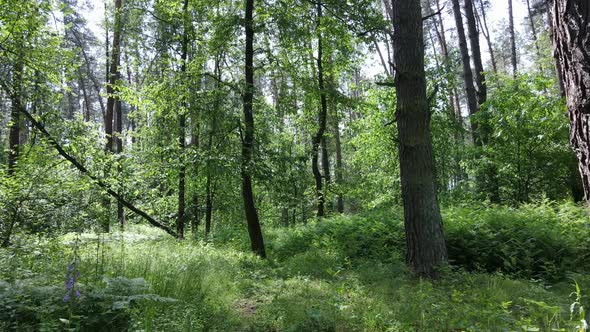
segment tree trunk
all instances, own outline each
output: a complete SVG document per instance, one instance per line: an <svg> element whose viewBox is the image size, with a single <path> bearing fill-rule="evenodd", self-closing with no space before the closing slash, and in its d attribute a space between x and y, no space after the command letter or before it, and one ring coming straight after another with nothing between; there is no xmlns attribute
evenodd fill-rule
<svg viewBox="0 0 590 332"><path fill-rule="evenodd" d="M243 95L244 129L244 134L242 140L242 162L241 166L242 184L242 193L252 251L262 258L266 257L264 242L258 215L255 205L251 176L251 169L253 165L254 131L253 104L254 82L254 68L253 64L254 52L254 24L253 20L254 0L245 0L245 65L244 69L245 77L245 85Z"/></svg>
<svg viewBox="0 0 590 332"><path fill-rule="evenodd" d="M324 181L324 193L325 193L324 197L326 197L328 193L329 187L331 183L331 174L330 169L329 152L327 146L328 144L326 135L324 135L321 140L322 161L322 165ZM326 209L329 211L333 210L332 200L328 200Z"/></svg>
<svg viewBox="0 0 590 332"><path fill-rule="evenodd" d="M465 6L465 14L467 22L468 32L472 56L474 65L475 75L475 80L477 88L477 101L480 106L487 101L487 89L485 81L485 77L481 54L479 39L479 33L477 29L473 3L472 0L465 0L464 4Z"/></svg>
<svg viewBox="0 0 590 332"><path fill-rule="evenodd" d="M463 25L462 14L460 8L459 0L452 0L455 20L457 28L457 32L463 68L463 76L467 101L468 110L471 117L476 114L479 108L478 107L476 91L474 86L473 77L473 73L471 69L470 58L467 45L467 42ZM471 118L470 125L471 123L471 130L474 143L478 144L479 140L477 127L477 123Z"/></svg>
<svg viewBox="0 0 590 332"><path fill-rule="evenodd" d="M335 106L333 110L334 128L334 133L336 156L336 165L335 169L336 183L338 187L337 202L337 209L338 213L344 213L344 204L341 185L343 185L343 172L342 155L341 140L339 126L339 120L338 111Z"/></svg>
<svg viewBox="0 0 590 332"><path fill-rule="evenodd" d="M187 102L185 97L182 97L182 105L178 119L179 124L178 135L178 140L180 159L178 190L177 232L179 240L184 238L185 218L185 187L186 167L184 158L186 141L186 122ZM189 39L188 32L189 21L188 14L188 0L184 0L183 7L183 26L181 64L181 74L184 82L187 65Z"/></svg>
<svg viewBox="0 0 590 332"><path fill-rule="evenodd" d="M562 97L565 97L565 89L562 71L561 65L559 61L555 61L555 70L558 88ZM549 30L551 40L553 40L554 30L555 32L553 21L551 15L550 0L545 0L546 11L548 24L550 31Z"/></svg>
<svg viewBox="0 0 590 332"><path fill-rule="evenodd" d="M531 31L535 48L537 53L539 60L542 56L539 46L538 42L538 38L535 24L531 7L530 2L530 0L526 0L527 9L528 13L529 21L531 27ZM541 64L539 68L542 73L543 69Z"/></svg>
<svg viewBox="0 0 590 332"><path fill-rule="evenodd" d="M509 20L509 30L511 50L511 59L513 74L514 77L516 77L518 69L517 66L517 61L516 44L514 27L513 6L513 0L508 0Z"/></svg>
<svg viewBox="0 0 590 332"><path fill-rule="evenodd" d="M487 22L487 17L485 12L485 8L482 0L475 0L479 2L479 7L480 11L478 15L477 7L474 7L474 13L481 30L481 31L485 38L487 43L488 51L490 55L490 60L492 67L493 72L496 73L498 72L497 67L497 63L495 57L495 53L493 49L493 46L490 33Z"/></svg>
<svg viewBox="0 0 590 332"><path fill-rule="evenodd" d="M447 261L447 254L442 226L442 220L437 199L436 180L430 128L430 112L426 94L426 82L424 66L424 47L421 9L419 1L409 0L393 0L394 39L393 44L396 68L397 114L401 182L407 250L406 260L417 275L432 278L438 277L437 267Z"/></svg>
<svg viewBox="0 0 590 332"><path fill-rule="evenodd" d="M321 21L323 16L322 11L322 4L318 2L317 5L317 26L316 28L318 40L317 68L318 72L318 87L320 95L320 106L318 120L318 129L312 140L312 170L316 185L317 213L317 217L323 217L325 214L324 202L325 204L325 194L322 181L322 177L319 166L319 149L323 139L326 127L327 115L327 100L325 92L325 87L323 65L323 46L322 33L320 29L321 25Z"/></svg>
<svg viewBox="0 0 590 332"><path fill-rule="evenodd" d="M110 67L107 60L108 71L107 75L108 80L107 89L107 103L105 117L105 133L107 141L105 150L110 153L118 152L119 143L113 130L115 126L118 133L118 124L119 120L115 121L115 116L120 117L120 103L115 95L115 86L120 77L120 61L121 23L122 0L114 0L115 9L115 16L113 38L113 42L111 54ZM110 226L109 217L107 217L102 229L108 233ZM118 200L117 205L117 212L118 218L121 218L122 212L122 206ZM110 201L105 198L104 205L107 210L107 215L110 215L109 211L110 207ZM108 43L108 32L107 35L107 59L109 54Z"/></svg>
<svg viewBox="0 0 590 332"><path fill-rule="evenodd" d="M12 76L12 91L10 91L11 107L9 129L9 140L8 163L8 176L12 176L14 174L20 150L21 122L20 112L23 106L22 97L22 85L24 66L19 58L14 65Z"/></svg>
<svg viewBox="0 0 590 332"><path fill-rule="evenodd" d="M11 100L11 105L9 129L8 167L7 172L8 177L13 177L16 170L20 152L21 134L21 130L22 120L20 114L24 109L22 97L22 92L23 74L24 68L23 63L19 57L13 66L12 81L12 91L7 86L5 89ZM2 237L0 247L9 247L10 240L14 227L18 221L19 215L18 211L19 202L14 201L9 208L10 212L5 218L5 223L0 226L1 235Z"/></svg>
<svg viewBox="0 0 590 332"><path fill-rule="evenodd" d="M578 158L580 172L584 189L586 201L590 201L590 3L586 0L571 0L567 1L554 1L552 10L553 32L553 39L556 59L560 65L563 79L571 127L570 142Z"/></svg>

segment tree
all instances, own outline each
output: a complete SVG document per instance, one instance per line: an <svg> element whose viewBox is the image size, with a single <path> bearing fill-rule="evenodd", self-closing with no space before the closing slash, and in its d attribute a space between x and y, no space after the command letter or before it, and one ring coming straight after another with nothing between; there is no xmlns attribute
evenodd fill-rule
<svg viewBox="0 0 590 332"><path fill-rule="evenodd" d="M122 107L120 99L116 94L115 87L121 77L120 70L121 49L122 15L122 0L114 0L114 29L110 65L108 75L107 96L107 103L105 117L105 133L107 141L106 146L106 151L121 154L123 147L122 140L120 136L122 132ZM123 205L118 200L117 205L117 214L121 227L124 223L124 216ZM109 231L108 218L104 226L105 231ZM117 166L119 174L120 172L120 166Z"/></svg>
<svg viewBox="0 0 590 332"><path fill-rule="evenodd" d="M182 105L178 119L179 124L178 133L178 143L180 151L180 164L178 186L177 232L179 239L184 238L185 216L185 190L186 168L184 159L186 135L186 113L187 105L186 98L183 98ZM181 44L182 53L181 56L181 72L184 76L186 74L189 42L189 15L188 17L189 4L189 0L184 0L182 14L183 28L183 32Z"/></svg>
<svg viewBox="0 0 590 332"><path fill-rule="evenodd" d="M579 168L584 188L586 201L590 201L590 129L590 71L590 3L585 0L571 0L569 1L553 1L552 12L553 43L555 50L555 56L562 74L570 121L570 142L577 155L579 163Z"/></svg>
<svg viewBox="0 0 590 332"><path fill-rule="evenodd" d="M254 0L245 0L245 14L244 18L245 32L245 62L244 71L245 83L243 95L243 107L244 129L242 140L242 159L241 163L242 193L246 218L252 251L264 259L266 256L263 238L257 210L255 206L251 175L253 164L254 136L253 99L254 93L254 66L253 62L254 54L254 23L253 19L254 5Z"/></svg>
<svg viewBox="0 0 590 332"><path fill-rule="evenodd" d="M480 106L486 101L487 95L487 87L486 87L484 70L483 66L479 41L479 33L477 30L476 21L474 13L474 5L472 0L464 0L465 15L467 22L468 32L475 73L475 81L477 88L477 101ZM483 137L479 138L483 140Z"/></svg>
<svg viewBox="0 0 590 332"><path fill-rule="evenodd" d="M447 253L442 226L442 220L437 199L436 180L430 128L430 112L426 92L426 80L424 66L424 48L422 19L420 2L411 0L394 0L393 5L393 13L394 33L393 44L396 73L395 85L397 96L397 112L398 143L401 177L402 196L404 211L404 220L407 248L406 259L415 273L421 276L434 278L438 276L437 267L447 261Z"/></svg>
<svg viewBox="0 0 590 332"><path fill-rule="evenodd" d="M473 9L476 16L479 27L480 25L480 30L484 36L488 47L488 51L490 55L490 60L492 67L493 72L496 73L498 72L497 67L497 63L495 57L495 52L492 45L491 35L488 27L487 18L484 5L484 0L476 0L479 4L479 12L477 6Z"/></svg>
<svg viewBox="0 0 590 332"><path fill-rule="evenodd" d="M327 115L327 101L325 89L323 62L323 44L321 26L323 14L322 9L322 2L317 2L317 16L316 29L318 42L317 55L318 86L320 97L320 105L318 117L318 128L312 139L312 170L316 185L317 213L318 218L325 216L325 190L319 165L319 154L320 144L322 147L322 159L324 170L328 169L328 173L323 176L329 178L329 165L326 165L328 161L326 150L326 146L324 134L326 129Z"/></svg>
<svg viewBox="0 0 590 332"><path fill-rule="evenodd" d="M461 54L461 58L463 69L463 78L469 114L472 117L470 122L473 140L477 144L479 140L476 121L474 121L473 116L478 110L477 96L473 80L473 73L471 69L470 59L465 32L463 24L462 13L461 13L459 0L452 0L454 16L457 29L457 37L459 42L459 46Z"/></svg>
<svg viewBox="0 0 590 332"><path fill-rule="evenodd" d="M513 76L516 76L518 71L517 64L516 42L514 26L513 4L513 0L508 0L508 6L509 24L508 28L509 30L510 44L511 52L511 56L512 72Z"/></svg>

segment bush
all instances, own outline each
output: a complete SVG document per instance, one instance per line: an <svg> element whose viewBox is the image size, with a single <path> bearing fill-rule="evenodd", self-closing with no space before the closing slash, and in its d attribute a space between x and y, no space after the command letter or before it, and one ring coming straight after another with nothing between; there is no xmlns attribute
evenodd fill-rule
<svg viewBox="0 0 590 332"><path fill-rule="evenodd" d="M172 303L176 300L147 293L148 286L144 279L128 279L120 278L105 279L105 288L99 288L95 286L76 285L80 295L64 298L65 291L63 286L47 285L41 280L34 279L24 280L18 280L12 283L0 281L0 329L5 330L65 330L72 329L82 331L123 331L129 329L131 325L131 309L146 303Z"/></svg>
<svg viewBox="0 0 590 332"><path fill-rule="evenodd" d="M463 267L469 270L481 270L489 272L501 271L518 277L557 280L563 279L568 272L588 271L588 258L590 233L587 214L583 208L566 203L561 205L544 203L527 205L517 208L494 206L448 208L444 210L445 232L451 264Z"/></svg>

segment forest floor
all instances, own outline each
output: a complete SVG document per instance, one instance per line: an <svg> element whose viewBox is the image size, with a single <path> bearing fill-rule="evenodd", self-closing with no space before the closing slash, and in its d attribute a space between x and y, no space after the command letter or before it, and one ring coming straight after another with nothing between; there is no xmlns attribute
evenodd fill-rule
<svg viewBox="0 0 590 332"><path fill-rule="evenodd" d="M0 330L173 331L565 331L583 331L584 312L580 307L589 301L583 293L590 291L590 276L586 275L590 246L590 222L584 209L572 204L545 203L517 208L487 207L457 207L444 209L445 227L452 265L442 271L443 278L435 282L413 278L403 262L404 239L400 212L380 210L355 216L338 216L293 227L265 226L268 260L259 259L248 251L246 233L239 227L219 229L209 242L198 240L178 241L155 229L131 224L124 233L120 231L105 235L86 233L52 237L19 236L12 247L0 250Z"/></svg>

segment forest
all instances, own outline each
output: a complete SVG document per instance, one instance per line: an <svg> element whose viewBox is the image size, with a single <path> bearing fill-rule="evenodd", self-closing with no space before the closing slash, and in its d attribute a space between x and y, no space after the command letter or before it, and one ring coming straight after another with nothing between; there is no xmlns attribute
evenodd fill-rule
<svg viewBox="0 0 590 332"><path fill-rule="evenodd" d="M583 0L0 0L0 331L589 331L585 310L590 302L590 1Z"/></svg>

